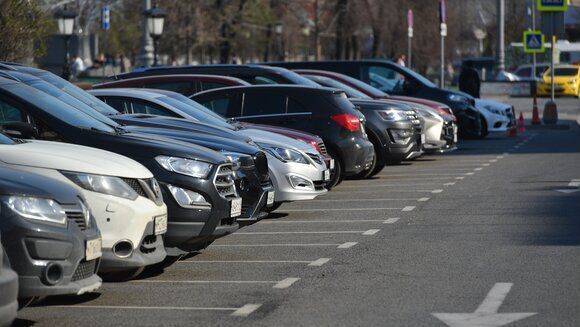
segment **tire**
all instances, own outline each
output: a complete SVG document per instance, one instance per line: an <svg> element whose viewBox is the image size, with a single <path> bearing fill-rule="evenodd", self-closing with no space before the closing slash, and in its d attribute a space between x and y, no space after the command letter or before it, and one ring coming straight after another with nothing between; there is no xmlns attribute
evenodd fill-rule
<svg viewBox="0 0 580 327"><path fill-rule="evenodd" d="M337 185L341 182L344 176L344 168L342 163L339 157L333 150L329 149L327 149L329 157L330 156L334 159L335 163L335 167L333 171L331 171L330 181L326 182L326 183L325 187L329 190L336 186Z"/></svg>
<svg viewBox="0 0 580 327"><path fill-rule="evenodd" d="M485 138L488 134L489 136L489 131L488 127L487 122L483 116L481 116L481 137L479 138Z"/></svg>
<svg viewBox="0 0 580 327"><path fill-rule="evenodd" d="M116 272L102 274L101 278L102 277L104 281L111 282L125 282L133 279L140 275L145 269L147 267L138 267L140 268L136 268L128 270Z"/></svg>
<svg viewBox="0 0 580 327"><path fill-rule="evenodd" d="M279 209L282 204L282 202L275 202L272 206L268 208L269 207L265 208L265 211L269 213L270 213L278 209Z"/></svg>

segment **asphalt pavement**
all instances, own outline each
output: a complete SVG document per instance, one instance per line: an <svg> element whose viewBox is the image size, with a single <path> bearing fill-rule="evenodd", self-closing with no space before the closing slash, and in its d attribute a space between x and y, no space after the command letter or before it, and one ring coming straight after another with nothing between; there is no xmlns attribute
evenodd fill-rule
<svg viewBox="0 0 580 327"><path fill-rule="evenodd" d="M206 326L496 326L512 322L509 326L580 326L580 130L575 123L568 129L535 128L514 137L494 134L483 140L462 141L456 152L425 157L401 165L386 167L374 180L345 181L330 193L315 200L284 205L271 217L217 241L202 253L175 264L161 274L126 283L105 283L98 293L84 296L51 298L21 311L16 325L31 326L123 326L195 325Z"/></svg>

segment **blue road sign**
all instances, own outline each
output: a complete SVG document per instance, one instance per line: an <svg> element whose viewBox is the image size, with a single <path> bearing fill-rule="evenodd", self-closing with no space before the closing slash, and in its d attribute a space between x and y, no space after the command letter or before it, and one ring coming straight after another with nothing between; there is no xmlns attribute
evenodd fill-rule
<svg viewBox="0 0 580 327"><path fill-rule="evenodd" d="M102 29L105 30L109 30L110 28L110 13L109 6L107 5L105 5L102 9L101 15L102 14L101 18L102 22Z"/></svg>
<svg viewBox="0 0 580 327"><path fill-rule="evenodd" d="M524 53L542 53L545 51L544 44L545 39L543 34L539 31L525 31L524 34L523 45L524 43Z"/></svg>
<svg viewBox="0 0 580 327"><path fill-rule="evenodd" d="M566 11L568 8L569 4L569 0L537 0L537 9L540 11Z"/></svg>

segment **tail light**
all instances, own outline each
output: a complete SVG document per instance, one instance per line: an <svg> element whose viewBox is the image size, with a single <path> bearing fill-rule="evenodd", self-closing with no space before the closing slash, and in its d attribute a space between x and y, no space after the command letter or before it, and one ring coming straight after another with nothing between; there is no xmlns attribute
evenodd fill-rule
<svg viewBox="0 0 580 327"><path fill-rule="evenodd" d="M352 132L358 131L361 130L361 124L359 119L357 116L350 114L337 114L339 115L335 115L331 116L331 119L337 123L340 126Z"/></svg>

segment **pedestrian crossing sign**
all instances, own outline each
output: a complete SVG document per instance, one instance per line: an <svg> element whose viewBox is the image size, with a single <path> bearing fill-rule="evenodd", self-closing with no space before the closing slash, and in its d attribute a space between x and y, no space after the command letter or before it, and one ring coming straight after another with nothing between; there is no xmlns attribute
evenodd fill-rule
<svg viewBox="0 0 580 327"><path fill-rule="evenodd" d="M544 53L545 50L544 45L545 38L543 34L539 31L525 31L523 39L524 49L524 53Z"/></svg>

